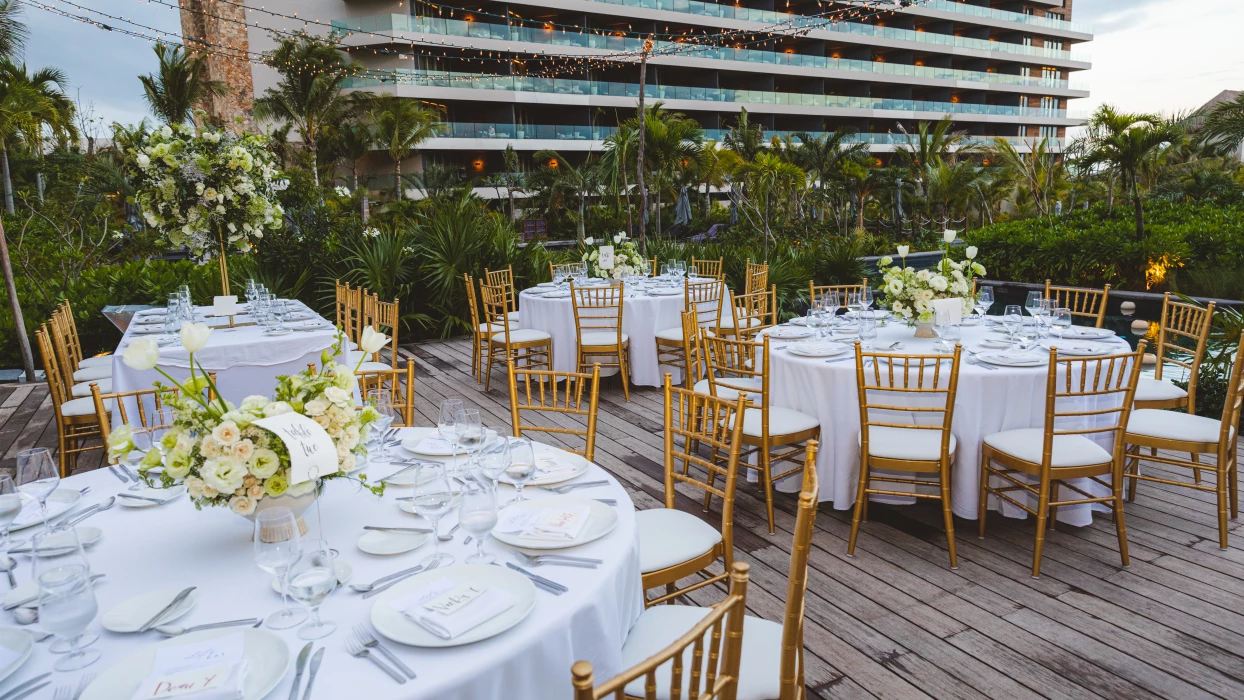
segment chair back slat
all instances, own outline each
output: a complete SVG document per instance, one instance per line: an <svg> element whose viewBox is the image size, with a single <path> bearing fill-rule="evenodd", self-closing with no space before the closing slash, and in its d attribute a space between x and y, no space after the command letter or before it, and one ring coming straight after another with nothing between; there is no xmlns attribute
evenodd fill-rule
<svg viewBox="0 0 1244 700"><path fill-rule="evenodd" d="M724 258L719 258L716 260L693 258L691 264L697 268L697 275L701 277L709 277L714 278L720 282L724 282L724 275L723 266Z"/></svg>
<svg viewBox="0 0 1244 700"><path fill-rule="evenodd" d="M1045 282L1044 298L1055 300L1059 308L1067 308L1073 316L1093 319L1096 328L1102 327L1104 320L1110 288L1109 283L1102 289L1083 288L1052 285L1048 278Z"/></svg>
<svg viewBox="0 0 1244 700"><path fill-rule="evenodd" d="M46 378L53 403L59 414L60 406L71 398L71 386L67 384L61 368L60 362L52 340L48 326L44 324L35 333L41 356Z"/></svg>
<svg viewBox="0 0 1244 700"><path fill-rule="evenodd" d="M697 325L702 328L710 328L716 332L719 328L723 309L726 286L720 282L692 282L688 280L684 282L684 310L695 313Z"/></svg>
<svg viewBox="0 0 1244 700"><path fill-rule="evenodd" d="M753 263L748 259L745 272L745 294L750 294L756 292L765 290L768 286L769 267L767 263Z"/></svg>
<svg viewBox="0 0 1244 700"><path fill-rule="evenodd" d="M377 294L366 294L363 299L364 305L362 319L362 325L371 327L376 331L385 333L390 338L388 343L391 357L391 366L396 370L398 355L398 341L399 299L389 302L381 301ZM378 350L368 360L376 362L382 361L381 354Z"/></svg>
<svg viewBox="0 0 1244 700"><path fill-rule="evenodd" d="M600 365L594 365L591 373L567 372L527 369L517 369L512 361L508 365L509 392L512 432L517 437L522 437L525 432L538 432L563 436L576 436L583 441L583 448L571 446L570 450L582 455L589 461L593 461L599 399ZM544 419L543 425L524 421L524 414L535 414ZM558 416L571 416L560 420Z"/></svg>
<svg viewBox="0 0 1244 700"><path fill-rule="evenodd" d="M697 322L697 315L691 311L685 311L681 313L683 350L687 375L686 387L691 388L705 376L702 347L700 341L700 327Z"/></svg>
<svg viewBox="0 0 1244 700"><path fill-rule="evenodd" d="M510 345L510 325L508 321L509 302L507 293L504 287L481 284L480 289L482 307L484 313L482 323L493 324L494 328L489 328L489 339L494 334L495 328L499 328L504 335L506 345Z"/></svg>
<svg viewBox="0 0 1244 700"><path fill-rule="evenodd" d="M860 284L836 285L816 285L813 281L809 280L809 301L811 305L818 306L822 304L826 297L832 294L836 294L839 308L847 308L850 294L857 294L869 284L866 278Z"/></svg>
<svg viewBox="0 0 1244 700"><path fill-rule="evenodd" d="M744 397L730 401L672 386L672 375L665 374L665 435L664 456L665 478L665 507L674 508L677 484L684 484L723 499L722 531L727 567L732 559L733 505L742 440L742 419L745 408Z"/></svg>
<svg viewBox="0 0 1244 700"><path fill-rule="evenodd" d="M463 274L465 292L468 302L471 325L473 332L477 332L482 322L478 302L476 285L474 280L468 272Z"/></svg>
<svg viewBox="0 0 1244 700"><path fill-rule="evenodd" d="M898 355L863 351L858 340L855 344L857 382L861 432L861 451L867 454L871 428L898 428L942 431L942 453L948 451L960 370L961 346L956 345L952 354L926 354ZM901 420L894 413L929 415L929 422Z"/></svg>
<svg viewBox="0 0 1244 700"><path fill-rule="evenodd" d="M706 376L711 394L717 396L722 388L739 391L743 387L752 385L747 404L751 407L762 407L768 405L769 389L769 338L766 334L760 341L727 338L701 330L701 342L706 364ZM761 382L760 396L755 395L754 384L757 379Z"/></svg>
<svg viewBox="0 0 1244 700"><path fill-rule="evenodd" d="M384 370L361 370L356 374L361 395L365 398L369 391L384 390L390 391L394 407L402 414L402 426L410 427L416 423L415 405L416 390L415 383L415 363L408 357L405 368L396 368Z"/></svg>
<svg viewBox="0 0 1244 700"><path fill-rule="evenodd" d="M1244 333L1242 333L1233 360L1222 417L1220 444L1229 445L1233 436L1232 432L1240 422L1242 405L1244 407ZM1239 469L1238 462L1234 468Z"/></svg>
<svg viewBox="0 0 1244 700"><path fill-rule="evenodd" d="M624 283L620 282L615 285L603 286L576 287L572 281L570 289L572 305L578 338L582 338L584 333L608 333L616 335L616 343L621 344L624 291Z"/></svg>
<svg viewBox="0 0 1244 700"><path fill-rule="evenodd" d="M776 325L778 312L776 298L776 285L769 289L733 296L731 307L734 322L733 331L739 338L752 338L762 330Z"/></svg>
<svg viewBox="0 0 1244 700"><path fill-rule="evenodd" d="M1109 435L1113 440L1115 451L1122 453L1123 437L1140 373L1145 343L1142 339L1136 351L1097 357L1059 357L1056 344L1051 347L1047 379L1043 449L1043 466L1049 468L1054 437L1058 435Z"/></svg>
<svg viewBox="0 0 1244 700"><path fill-rule="evenodd" d="M1195 413L1196 393L1200 366L1203 359L1212 324L1212 319L1216 303L1212 302L1205 306L1172 300L1168 291L1164 296L1162 312L1155 349L1156 364L1153 377L1162 381L1166 365L1173 365L1182 369L1188 382L1188 413Z"/></svg>

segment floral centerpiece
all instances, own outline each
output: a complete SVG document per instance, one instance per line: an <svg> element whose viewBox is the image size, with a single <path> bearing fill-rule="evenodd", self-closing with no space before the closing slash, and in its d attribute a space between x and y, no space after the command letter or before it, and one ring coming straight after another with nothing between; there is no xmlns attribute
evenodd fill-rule
<svg viewBox="0 0 1244 700"><path fill-rule="evenodd" d="M211 331L204 323L185 323L180 338L190 354L190 377L179 382L158 367L159 347L154 338L138 338L123 351L123 361L133 369L159 371L172 385L157 384L163 404L173 409L173 425L142 459L138 470L148 484L166 489L183 483L197 509L206 506L228 507L235 513L248 517L280 498L290 499L315 494L322 479L346 478L366 452L363 443L364 432L380 415L372 405L357 410L354 402L355 374L350 368L334 362L345 340L340 334L335 345L321 354L321 365L295 375L279 376L274 396L250 395L237 406L221 397L209 373L194 361L194 353L204 346ZM254 421L291 412L306 415L323 428L335 445L339 471L298 484L290 484L291 457L283 441ZM109 457L124 459L133 448L131 425L115 429L109 437ZM373 332L360 339L361 361L388 341L383 334ZM367 487L362 473L355 480L379 495L384 487Z"/></svg>
<svg viewBox="0 0 1244 700"><path fill-rule="evenodd" d="M580 260L587 265L589 277L605 279L621 279L646 273L645 267L646 261L639 252L633 240L624 233L620 232L612 237L614 251L612 267L607 269L600 266L600 251L594 238L587 238L583 241L585 249ZM602 239L602 244L607 242Z"/></svg>
<svg viewBox="0 0 1244 700"><path fill-rule="evenodd" d="M906 266L905 261L909 246L898 246L900 265L895 265L892 257L886 256L878 260L878 269L883 275L883 286L890 309L895 316L919 324L922 329L933 321L935 300L952 298L961 299L965 315L972 310L974 302L972 278L985 274L985 267L974 261L978 252L977 247L969 246L964 250L964 260L952 260L950 246L958 233L948 229L944 234L943 258L930 269L915 270ZM917 337L932 337L922 335L918 328Z"/></svg>
<svg viewBox="0 0 1244 700"><path fill-rule="evenodd" d="M228 245L244 252L267 231L283 226L284 212L275 195L287 186L270 151L268 137L260 134L240 134L187 124L163 126L144 135L127 153L127 167L137 189L133 201L148 226L165 236L173 246L187 246L196 256L218 251L221 257L222 281L228 294L224 254Z"/></svg>

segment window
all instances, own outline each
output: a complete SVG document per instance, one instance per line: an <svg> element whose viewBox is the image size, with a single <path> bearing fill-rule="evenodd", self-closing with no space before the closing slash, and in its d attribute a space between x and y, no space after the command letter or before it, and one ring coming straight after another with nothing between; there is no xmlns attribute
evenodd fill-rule
<svg viewBox="0 0 1244 700"><path fill-rule="evenodd" d="M1041 111L1043 115L1052 116L1057 112L1058 106L1058 102L1057 98L1049 96L1043 96L1041 99Z"/></svg>
<svg viewBox="0 0 1244 700"><path fill-rule="evenodd" d="M1048 138L1052 140L1058 138L1058 127L1054 126L1041 126L1039 129L1039 134L1041 138Z"/></svg>

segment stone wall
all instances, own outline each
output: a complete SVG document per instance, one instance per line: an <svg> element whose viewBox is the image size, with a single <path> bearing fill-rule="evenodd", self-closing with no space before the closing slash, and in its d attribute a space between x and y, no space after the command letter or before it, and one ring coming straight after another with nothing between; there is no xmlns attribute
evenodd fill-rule
<svg viewBox="0 0 1244 700"><path fill-rule="evenodd" d="M249 49L245 10L242 4L223 0L179 0L182 31L188 46L193 47L197 45L211 52L207 54L208 75L211 80L220 81L226 86L227 94L212 97L199 106L206 111L210 119L236 130L254 131L252 65L246 56Z"/></svg>

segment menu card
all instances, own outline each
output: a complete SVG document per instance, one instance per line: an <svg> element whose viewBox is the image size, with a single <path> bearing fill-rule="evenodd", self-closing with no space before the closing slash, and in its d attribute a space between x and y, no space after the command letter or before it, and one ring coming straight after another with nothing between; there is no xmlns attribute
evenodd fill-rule
<svg viewBox="0 0 1244 700"><path fill-rule="evenodd" d="M215 296L213 306L213 316L226 316L237 315L239 312L236 295L230 295L228 296Z"/></svg>
<svg viewBox="0 0 1244 700"><path fill-rule="evenodd" d="M614 256L615 252L613 246L606 245L599 248L599 255L597 263L598 267L603 270L612 270L614 267Z"/></svg>
<svg viewBox="0 0 1244 700"><path fill-rule="evenodd" d="M340 469L335 446L331 438L319 424L303 415L292 412L253 421L253 423L275 434L287 447L291 460L290 477L289 481L291 485L303 483L309 480L335 473Z"/></svg>
<svg viewBox="0 0 1244 700"><path fill-rule="evenodd" d="M242 697L245 671L245 634L241 631L193 643L157 646L151 673L140 685L132 700L152 700L193 695L196 700L231 700Z"/></svg>
<svg viewBox="0 0 1244 700"><path fill-rule="evenodd" d="M496 588L487 587L479 583L459 584L448 578L443 577L420 589L391 601L390 605L408 619L435 635L446 640L456 638L506 611L514 605L514 598L509 592Z"/></svg>

